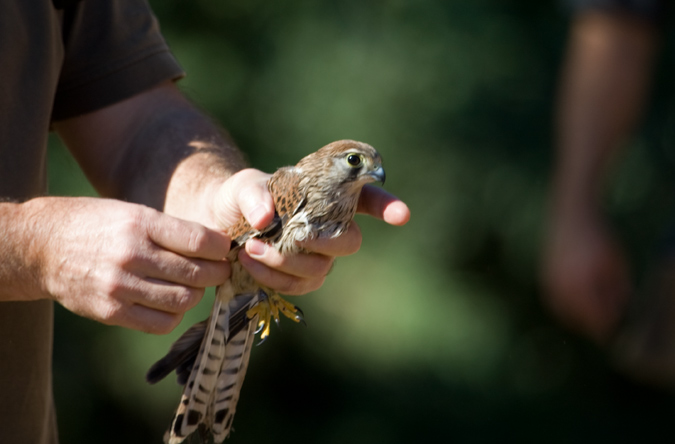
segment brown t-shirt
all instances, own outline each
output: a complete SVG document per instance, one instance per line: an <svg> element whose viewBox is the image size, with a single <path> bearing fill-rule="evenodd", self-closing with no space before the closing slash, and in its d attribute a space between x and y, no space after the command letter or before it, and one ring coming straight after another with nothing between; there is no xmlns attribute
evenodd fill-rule
<svg viewBox="0 0 675 444"><path fill-rule="evenodd" d="M23 201L46 193L46 156L47 136L51 122L91 112L137 94L166 80L179 78L184 74L167 48L151 10L144 0L0 0L0 200ZM51 368L53 305L50 301L0 303L0 442L40 444L57 442L51 383Z"/></svg>

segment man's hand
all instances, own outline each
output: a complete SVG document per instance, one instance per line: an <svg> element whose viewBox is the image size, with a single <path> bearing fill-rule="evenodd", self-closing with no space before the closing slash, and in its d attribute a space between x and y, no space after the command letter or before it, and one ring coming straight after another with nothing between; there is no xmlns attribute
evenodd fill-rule
<svg viewBox="0 0 675 444"><path fill-rule="evenodd" d="M108 324L117 325L153 333L167 333L177 326L185 312L199 302L206 287L222 284L230 275L229 264L223 260L229 250L230 238L219 232L207 229L195 223L180 220L144 206L105 199L83 198L41 198L24 204L30 228L30 256L37 265L43 298L45 294L77 314Z"/></svg>
<svg viewBox="0 0 675 444"><path fill-rule="evenodd" d="M547 239L544 261L543 277L547 301L553 312L569 327L589 336L601 345L610 339L622 317L629 295L631 286L627 262L620 247L616 242L606 224L598 217L587 214L573 217L562 216L551 221L551 230Z"/></svg>
<svg viewBox="0 0 675 444"><path fill-rule="evenodd" d="M336 257L351 255L359 250L362 239L360 230L357 224L352 222L349 231L336 239L315 239L302 244L309 253L287 256L283 256L273 248L268 248L267 244L258 240L250 240L240 254L239 259L256 280L284 294L291 295L301 295L318 289L323 283ZM255 229L262 229L270 223L274 215L274 206L266 184L271 175L252 169L246 169L237 173L224 183L216 193L213 200L213 226L222 228L233 225L242 214ZM381 219L390 224L399 226L406 224L410 217L409 209L403 202L379 188L366 186L363 190L359 204L359 212Z"/></svg>

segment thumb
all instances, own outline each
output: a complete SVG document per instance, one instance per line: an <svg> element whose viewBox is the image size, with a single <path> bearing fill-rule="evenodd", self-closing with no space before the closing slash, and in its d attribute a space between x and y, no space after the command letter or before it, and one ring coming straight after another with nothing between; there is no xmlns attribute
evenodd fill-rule
<svg viewBox="0 0 675 444"><path fill-rule="evenodd" d="M243 215L252 227L259 229L266 227L273 219L275 210L273 200L267 188L267 183L270 175L254 169L245 169L236 173L223 183L214 198L213 211L216 222L221 229L234 225Z"/></svg>

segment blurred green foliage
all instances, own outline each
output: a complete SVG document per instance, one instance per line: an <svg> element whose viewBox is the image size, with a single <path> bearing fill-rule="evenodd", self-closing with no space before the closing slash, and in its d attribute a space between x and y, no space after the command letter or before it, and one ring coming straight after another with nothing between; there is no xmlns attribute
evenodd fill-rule
<svg viewBox="0 0 675 444"><path fill-rule="evenodd" d="M229 129L254 166L270 172L335 139L352 138L373 144L383 155L388 176L387 189L408 202L414 217L406 227L396 228L360 217L365 243L357 256L340 259L323 289L298 301L307 315L308 329L287 322L262 346L255 349L229 443L383 443L436 442L483 443L651 442L671 431L675 406L670 395L639 386L612 371L601 352L558 327L539 303L537 265L550 161L552 100L566 31L566 18L555 2L500 0L448 1L412 0L292 0L281 2L250 0L152 1L168 42L189 75L180 84L187 95ZM100 325L58 309L54 364L54 378L62 443L160 443L181 392L171 377L154 387L144 383L144 372L189 325L208 316L212 291L175 332L162 338ZM630 155L619 171L608 204L639 265L646 263L671 211L675 108L672 57L660 66L654 105ZM75 163L54 138L50 150L50 181L52 194L94 195Z"/></svg>

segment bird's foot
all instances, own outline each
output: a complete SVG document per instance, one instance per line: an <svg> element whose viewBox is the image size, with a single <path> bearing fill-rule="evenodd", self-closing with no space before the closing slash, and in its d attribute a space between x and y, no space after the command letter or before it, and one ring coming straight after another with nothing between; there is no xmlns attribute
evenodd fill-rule
<svg viewBox="0 0 675 444"><path fill-rule="evenodd" d="M257 304L247 311L247 318L252 319L258 315L258 327L255 334L262 332L260 336L261 344L269 336L271 320L273 319L278 326L280 322L280 313L292 320L296 322L300 322L306 325L304 318L304 314L300 308L290 303L277 294L268 295L263 292L264 296Z"/></svg>

